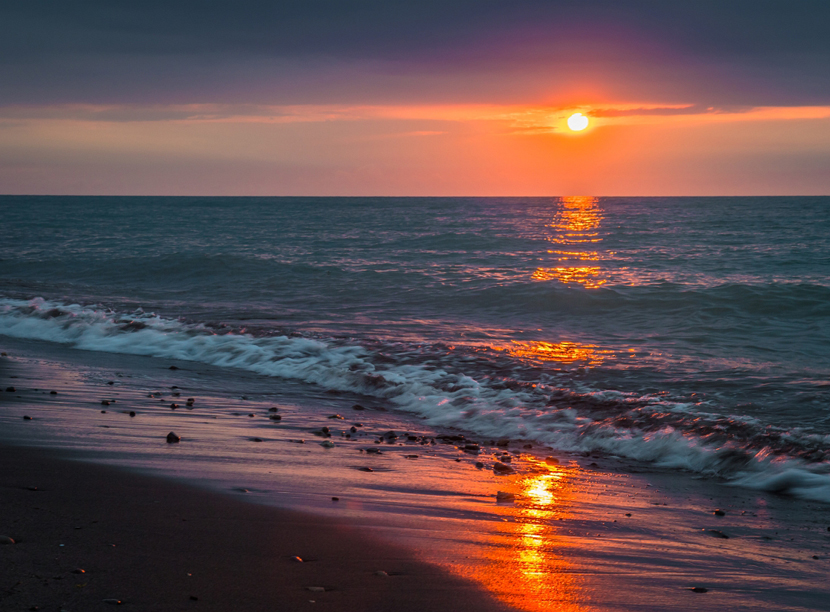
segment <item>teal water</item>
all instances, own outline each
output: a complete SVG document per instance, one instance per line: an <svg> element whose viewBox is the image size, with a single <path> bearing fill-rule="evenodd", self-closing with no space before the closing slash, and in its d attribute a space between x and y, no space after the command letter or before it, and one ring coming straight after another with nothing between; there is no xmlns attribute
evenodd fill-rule
<svg viewBox="0 0 830 612"><path fill-rule="evenodd" d="M376 397L430 422L487 435L535 440L563 450L601 452L725 477L740 483L830 500L830 198L166 198L6 197L0 199L0 335L46 340L83 349L188 359Z"/></svg>

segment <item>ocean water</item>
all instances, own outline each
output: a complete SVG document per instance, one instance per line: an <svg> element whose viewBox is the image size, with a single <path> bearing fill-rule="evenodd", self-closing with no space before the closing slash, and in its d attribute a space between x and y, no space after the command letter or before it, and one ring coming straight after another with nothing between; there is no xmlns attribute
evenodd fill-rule
<svg viewBox="0 0 830 612"><path fill-rule="evenodd" d="M830 198L292 198L12 197L0 197L0 337L34 339L85 350L193 361L374 399L424 424L490 437L532 441L565 452L596 453L830 503Z"/></svg>

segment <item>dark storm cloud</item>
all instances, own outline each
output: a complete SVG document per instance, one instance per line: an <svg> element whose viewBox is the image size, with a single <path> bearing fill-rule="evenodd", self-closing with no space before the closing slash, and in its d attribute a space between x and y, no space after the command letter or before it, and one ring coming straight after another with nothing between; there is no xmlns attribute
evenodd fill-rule
<svg viewBox="0 0 830 612"><path fill-rule="evenodd" d="M553 79L602 78L665 96L698 96L690 102L705 104L823 104L830 101L830 4L827 0L670 2L653 0L537 1L453 0L402 3L385 0L234 1L151 1L127 3L108 0L66 1L4 2L0 10L0 103L125 102L319 102L367 98L427 99L472 96L484 100L509 97L503 83L515 80L513 95L533 94L532 83L547 71ZM494 74L491 85L464 76ZM419 83L443 77L449 81Z"/></svg>

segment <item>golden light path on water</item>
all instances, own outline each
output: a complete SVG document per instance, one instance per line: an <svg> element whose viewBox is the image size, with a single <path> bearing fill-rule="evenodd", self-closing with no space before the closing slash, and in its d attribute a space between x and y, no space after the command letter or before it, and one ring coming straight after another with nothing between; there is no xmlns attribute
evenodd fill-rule
<svg viewBox="0 0 830 612"><path fill-rule="evenodd" d="M554 232L547 237L548 241L560 247L546 252L555 256L560 264L571 264L537 268L530 277L536 281L549 281L554 280L564 283L575 283L591 289L600 287L608 281L603 277L601 268L596 265L589 265L585 262L598 262L603 258L596 248L585 249L603 241L599 229L604 216L598 198L581 196L559 198L557 211L549 226Z"/></svg>
<svg viewBox="0 0 830 612"><path fill-rule="evenodd" d="M518 357L547 361L553 361L565 363L583 362L587 365L597 365L607 358L614 355L609 350L600 348L596 345L563 341L556 343L551 343L542 341L536 342L524 342L514 341L513 345L504 348L509 354Z"/></svg>

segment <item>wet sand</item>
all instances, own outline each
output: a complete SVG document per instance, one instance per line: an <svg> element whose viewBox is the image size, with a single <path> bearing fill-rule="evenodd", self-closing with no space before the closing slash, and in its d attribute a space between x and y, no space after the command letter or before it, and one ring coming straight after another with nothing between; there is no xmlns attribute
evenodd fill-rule
<svg viewBox="0 0 830 612"><path fill-rule="evenodd" d="M416 562L404 548L375 540L347 522L247 503L222 495L99 465L64 460L42 450L0 446L0 534L13 538L17 544L0 546L0 562L3 568L0 590L0 610L67 610L71 612L113 609L106 600L119 600L128 610L199 610L232 611L284 610L403 611L448 610L507 611L472 584L428 564Z"/></svg>

